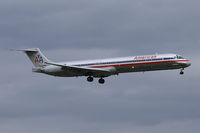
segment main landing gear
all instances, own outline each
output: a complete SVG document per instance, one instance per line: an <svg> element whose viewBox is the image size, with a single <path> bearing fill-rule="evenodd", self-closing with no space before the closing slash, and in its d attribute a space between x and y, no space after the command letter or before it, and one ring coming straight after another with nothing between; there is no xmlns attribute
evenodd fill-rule
<svg viewBox="0 0 200 133"><path fill-rule="evenodd" d="M101 78L97 81L101 84L104 84L105 82L106 81L102 78ZM93 82L94 78L90 76L87 78L88 83L89 82Z"/></svg>
<svg viewBox="0 0 200 133"><path fill-rule="evenodd" d="M87 79L88 82L93 82L94 78L93 80L93 77L89 76Z"/></svg>
<svg viewBox="0 0 200 133"><path fill-rule="evenodd" d="M104 84L105 82L106 81L102 78L100 78L99 81L100 84Z"/></svg>
<svg viewBox="0 0 200 133"><path fill-rule="evenodd" d="M184 68L182 68L180 72L180 75L183 75L184 73Z"/></svg>

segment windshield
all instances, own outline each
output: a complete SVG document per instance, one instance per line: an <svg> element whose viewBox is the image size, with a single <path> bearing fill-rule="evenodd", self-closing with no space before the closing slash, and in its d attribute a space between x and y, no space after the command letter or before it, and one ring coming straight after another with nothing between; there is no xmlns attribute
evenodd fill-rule
<svg viewBox="0 0 200 133"><path fill-rule="evenodd" d="M182 56L178 55L175 57L178 59L184 59Z"/></svg>

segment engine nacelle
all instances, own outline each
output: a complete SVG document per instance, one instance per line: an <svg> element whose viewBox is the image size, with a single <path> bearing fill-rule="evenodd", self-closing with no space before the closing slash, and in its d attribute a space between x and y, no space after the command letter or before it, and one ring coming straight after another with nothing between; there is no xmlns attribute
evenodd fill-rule
<svg viewBox="0 0 200 133"><path fill-rule="evenodd" d="M61 67L57 66L47 66L42 70L46 73L50 73L48 74L57 73L58 73L62 71Z"/></svg>

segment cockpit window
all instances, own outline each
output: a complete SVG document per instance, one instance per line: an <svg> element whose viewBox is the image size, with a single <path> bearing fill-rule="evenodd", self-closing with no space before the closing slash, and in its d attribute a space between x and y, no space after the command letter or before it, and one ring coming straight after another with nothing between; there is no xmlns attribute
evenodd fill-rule
<svg viewBox="0 0 200 133"><path fill-rule="evenodd" d="M181 56L177 55L176 58L179 59L185 59Z"/></svg>

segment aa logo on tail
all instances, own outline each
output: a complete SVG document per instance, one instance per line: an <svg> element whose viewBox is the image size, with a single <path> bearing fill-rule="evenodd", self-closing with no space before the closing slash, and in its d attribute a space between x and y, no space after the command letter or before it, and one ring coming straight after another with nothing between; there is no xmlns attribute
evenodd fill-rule
<svg viewBox="0 0 200 133"><path fill-rule="evenodd" d="M42 56L38 55L35 57L35 58L34 62L37 63L41 63L42 64L43 63L43 59Z"/></svg>

